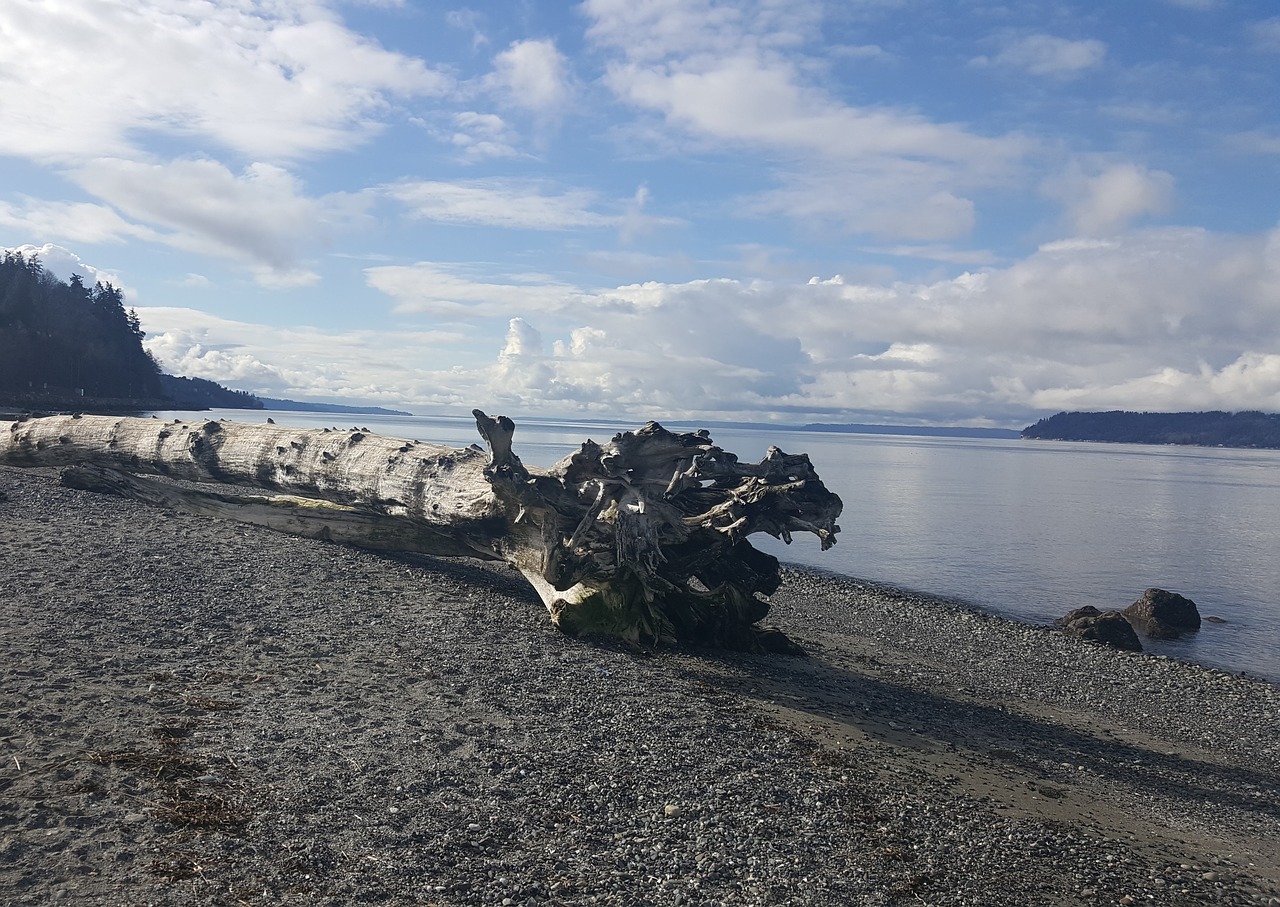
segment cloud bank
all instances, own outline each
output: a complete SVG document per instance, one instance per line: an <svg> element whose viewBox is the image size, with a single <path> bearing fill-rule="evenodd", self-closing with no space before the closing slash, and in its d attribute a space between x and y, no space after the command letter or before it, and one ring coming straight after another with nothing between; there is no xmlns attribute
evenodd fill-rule
<svg viewBox="0 0 1280 907"><path fill-rule="evenodd" d="M367 281L392 299L406 317L425 315L463 325L498 324L504 338L485 347L486 330L322 336L207 323L195 335L164 326L151 309L140 309L153 353L219 380L251 381L258 363L288 358L290 369L261 374L254 389L275 395L307 393L336 398L354 388L408 387L402 402L426 408L496 400L530 414L587 413L602 416L744 418L767 411L803 421L838 413L874 421L901 419L1021 426L1032 415L1066 409L1280 409L1280 278L1280 228L1256 237L1221 238L1202 230L1167 228L1048 243L1022 262L930 283L858 284L836 276L799 282L720 279L671 284L652 282L596 289L533 281L478 281L443 263L368 268ZM325 355L323 370L305 365L312 349L332 350L340 342L352 355ZM448 361L448 368L424 366L426 361ZM371 363L360 351L378 349Z"/></svg>

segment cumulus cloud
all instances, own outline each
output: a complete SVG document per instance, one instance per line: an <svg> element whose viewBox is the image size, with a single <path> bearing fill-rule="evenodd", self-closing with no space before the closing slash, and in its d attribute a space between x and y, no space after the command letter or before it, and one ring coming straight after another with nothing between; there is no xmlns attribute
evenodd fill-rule
<svg viewBox="0 0 1280 907"><path fill-rule="evenodd" d="M495 114L465 111L454 114L452 122L453 127L444 140L459 150L465 160L473 162L491 159L516 157L521 154L516 147L516 134L501 117Z"/></svg>
<svg viewBox="0 0 1280 907"><path fill-rule="evenodd" d="M545 116L558 114L564 110L572 98L572 89L567 60L551 40L525 40L514 42L494 58L494 70L486 83L489 90L497 95L502 102Z"/></svg>
<svg viewBox="0 0 1280 907"><path fill-rule="evenodd" d="M989 61L997 65L1019 69L1034 75L1066 80L1077 78L1086 71L1100 67L1105 59L1107 45L1096 39L1071 40L1045 34L1009 36L1000 51ZM976 62L988 62L987 58L979 58Z"/></svg>
<svg viewBox="0 0 1280 907"><path fill-rule="evenodd" d="M452 349L463 337L456 332L409 330L388 333L369 331L327 331L305 326L288 328L229 320L191 309L168 307L140 307L136 310L147 336L143 343L169 373L212 380L236 388L271 397L383 400L395 405L412 397L412 388L433 374L426 365L453 355Z"/></svg>
<svg viewBox="0 0 1280 907"><path fill-rule="evenodd" d="M99 268L87 263L76 253L62 246L51 243L39 245L25 244L5 250L16 252L28 259L37 257L46 271L62 282L67 282L74 273L80 275L87 286L92 286L97 283L108 283L128 293L128 288L124 287L119 276L116 272Z"/></svg>
<svg viewBox="0 0 1280 907"><path fill-rule="evenodd" d="M76 203L25 198L0 204L0 223L69 242L104 243L138 239L237 262L263 287L292 287L314 283L319 277L304 259L312 246L358 220L366 203L359 195L330 194L313 199L281 161L355 146L377 131L395 99L445 94L454 80L345 28L322 3L264 4L249 0L144 0L129 4L66 0L55 4L0 4L0 34L5 35L5 65L0 68L0 152L54 166L97 200ZM230 168L213 156L227 150L250 160ZM165 161L157 150L188 149L189 154Z"/></svg>
<svg viewBox="0 0 1280 907"><path fill-rule="evenodd" d="M1076 164L1065 175L1046 182L1045 193L1062 201L1073 229L1085 235L1103 235L1116 232L1142 216L1167 214L1172 208L1174 195L1174 177L1165 171L1151 170L1133 163L1110 164L1091 174Z"/></svg>
<svg viewBox="0 0 1280 907"><path fill-rule="evenodd" d="M0 68L0 152L38 160L80 160L87 154L131 156L146 132L210 143L258 158L289 157L353 146L374 131L391 98L441 94L451 87L451 79L346 29L317 3L265 4L242 0L221 3L153 0L125 4L83 0L54 3L0 5L0 33L5 35L6 65Z"/></svg>
<svg viewBox="0 0 1280 907"><path fill-rule="evenodd" d="M140 309L151 350L176 369L276 396L336 396L342 388L376 389L379 399L423 406L475 405L486 398L546 416L574 412L632 418L755 418L762 410L798 419L962 421L1016 426L1057 409L1280 409L1280 228L1258 237L1224 237L1193 229L1167 228L1049 242L1024 260L933 282L870 283L844 278L646 282L596 290L567 286L533 275L498 279L436 264L368 269L367 281L397 301L396 330L340 332L238 324L183 310ZM485 329L497 322L499 339Z"/></svg>

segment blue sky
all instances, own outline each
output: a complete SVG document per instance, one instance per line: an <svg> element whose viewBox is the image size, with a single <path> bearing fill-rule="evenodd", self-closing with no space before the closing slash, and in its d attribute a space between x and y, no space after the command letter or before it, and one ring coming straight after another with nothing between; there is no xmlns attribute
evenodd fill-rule
<svg viewBox="0 0 1280 907"><path fill-rule="evenodd" d="M766 0L756 3L590 0L582 4L147 0L6 0L0 17L0 246L38 250L51 271L109 280L125 289L164 368L273 397L370 402L429 414L494 408L516 415L950 423L1017 427L1060 409L1280 409L1280 7L1223 0L1135 0L1118 4Z"/></svg>

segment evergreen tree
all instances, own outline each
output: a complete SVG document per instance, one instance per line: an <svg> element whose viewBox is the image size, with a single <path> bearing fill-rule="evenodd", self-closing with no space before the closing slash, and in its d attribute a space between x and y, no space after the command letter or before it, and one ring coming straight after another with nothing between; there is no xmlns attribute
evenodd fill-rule
<svg viewBox="0 0 1280 907"><path fill-rule="evenodd" d="M39 393L59 397L158 399L161 395L159 365L141 346L143 335L136 313L127 314L123 306L123 292L109 283L97 283L91 290L77 273L64 284L46 272L37 258L6 250L0 263L0 391L21 394Z"/></svg>

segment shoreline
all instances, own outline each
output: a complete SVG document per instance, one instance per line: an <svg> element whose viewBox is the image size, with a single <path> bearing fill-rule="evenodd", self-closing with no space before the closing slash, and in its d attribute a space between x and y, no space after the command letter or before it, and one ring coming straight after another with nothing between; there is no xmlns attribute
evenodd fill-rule
<svg viewBox="0 0 1280 907"><path fill-rule="evenodd" d="M807 564L789 562L780 559L783 570L835 583L850 583L884 596L915 600L928 606L1004 622L1012 627L1061 634L1061 624L1057 621L1039 617L1017 616L960 596L947 595L892 582L848 575ZM1154 639L1134 628L1143 646L1142 652L1130 653L1138 657L1171 662L1208 672L1280 688L1280 676L1274 677L1250 670L1215 664L1210 660L1199 660L1166 651L1168 644L1194 640L1194 633L1187 633L1175 640ZM1206 621L1222 620L1215 617L1206 617Z"/></svg>
<svg viewBox="0 0 1280 907"><path fill-rule="evenodd" d="M1121 653L973 609L969 604L788 566L769 618L810 652L806 659L673 649L642 656L610 642L562 637L516 573L472 562L378 555L61 488L53 470L0 469L0 558L11 589L0 619L4 686L0 699L0 904L86 903L757 904L1280 904L1280 689L1268 682L1156 656Z"/></svg>

